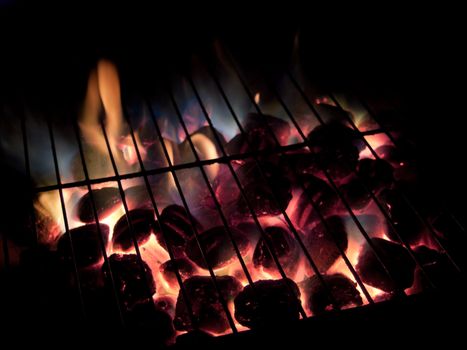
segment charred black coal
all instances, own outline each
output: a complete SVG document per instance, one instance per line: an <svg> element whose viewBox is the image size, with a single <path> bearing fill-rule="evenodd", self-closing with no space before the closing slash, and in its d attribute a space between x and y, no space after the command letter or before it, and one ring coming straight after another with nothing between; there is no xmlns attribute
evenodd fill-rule
<svg viewBox="0 0 467 350"><path fill-rule="evenodd" d="M202 232L202 226L194 217L190 217L186 210L181 206L173 204L165 208L160 215L160 228L164 231L156 230L156 238L161 246L166 249L166 239L171 247L184 249L186 242L194 235L192 223L194 224L197 231Z"/></svg>
<svg viewBox="0 0 467 350"><path fill-rule="evenodd" d="M118 188L107 187L102 189L92 190L92 196L94 199L97 213L99 220L105 219L108 216L121 204L121 199ZM86 223L90 223L95 221L95 219L92 204L91 194L89 192L81 198L75 207L75 211L77 216L79 220Z"/></svg>
<svg viewBox="0 0 467 350"><path fill-rule="evenodd" d="M321 215L325 217L330 214L337 204L338 198L333 189L324 181L314 176L308 176L306 180L305 191L301 194L297 203L297 207L293 214L295 221L299 227L304 228L309 226L319 221L320 217L311 203L313 202L316 207L321 214Z"/></svg>
<svg viewBox="0 0 467 350"><path fill-rule="evenodd" d="M129 221L131 224L133 229L133 233L138 245L143 244L148 241L149 238L154 229L156 223L154 217L154 211L149 209L135 209L128 212L128 215L123 215L117 222L114 227L114 231L112 240L114 249L128 250L135 247L134 246L133 236L128 223Z"/></svg>
<svg viewBox="0 0 467 350"><path fill-rule="evenodd" d="M204 251L207 262L213 268L220 268L226 266L236 259L236 253L225 226L217 226L206 231L199 235L198 239ZM201 268L207 269L207 267L201 251L199 248L196 237L192 237L187 243L185 251L186 255ZM242 255L244 255L249 247L249 241L243 233L236 229L232 228L230 231Z"/></svg>
<svg viewBox="0 0 467 350"><path fill-rule="evenodd" d="M120 295L120 299L125 309L132 309L136 304L152 300L152 296L156 291L156 287L151 270L147 264L143 261L142 263L143 269L139 262L136 254L113 254L108 259L112 273L116 289ZM102 268L108 286L112 289L112 280L109 274L107 263L105 263Z"/></svg>
<svg viewBox="0 0 467 350"><path fill-rule="evenodd" d="M306 292L308 296L307 305L311 312L316 315L320 314L333 307L331 298L329 293L331 293L333 300L338 308L343 308L351 306L360 306L363 302L359 292L356 288L356 283L341 274L333 274L331 275L322 275L327 288L323 284L316 275L307 280L305 284Z"/></svg>
<svg viewBox="0 0 467 350"><path fill-rule="evenodd" d="M72 259L72 252L70 244L70 236L73 247L73 252L75 256L77 267L86 267L95 264L103 257L101 244L99 234L101 234L105 245L107 243L109 232L109 226L102 224L98 225L94 224L90 224L70 230L68 235L67 232L61 236L58 242L57 249L59 256L71 263Z"/></svg>
<svg viewBox="0 0 467 350"><path fill-rule="evenodd" d="M459 279L459 274L457 270L451 262L449 258L446 254L424 246L419 246L414 249L414 253L428 276L425 276L418 266L415 275L415 284L424 289L430 287L427 277L435 286L440 287L447 286Z"/></svg>
<svg viewBox="0 0 467 350"><path fill-rule="evenodd" d="M414 279L415 263L406 248L399 244L379 238L372 238L371 241L375 248L376 252L384 264L390 275L387 274L384 268L379 262L375 253L367 242L364 245L358 259L358 263L355 268L362 280L369 285L387 292L392 292L398 289L405 289L412 286Z"/></svg>
<svg viewBox="0 0 467 350"><path fill-rule="evenodd" d="M369 191L359 179L353 179L339 188L346 201L350 206L354 210L361 210L367 207L371 200L371 195Z"/></svg>
<svg viewBox="0 0 467 350"><path fill-rule="evenodd" d="M339 258L340 254L337 244L344 251L346 251L348 244L348 238L343 219L337 216L331 216L326 219L326 226L324 223L320 223L305 232L304 243L319 271L325 273L334 262Z"/></svg>
<svg viewBox="0 0 467 350"><path fill-rule="evenodd" d="M297 285L290 279L282 280L263 280L255 282L254 285L248 285L239 293L235 299L235 318L241 324L249 328L254 329L271 327L295 321L299 319L300 302L300 292Z"/></svg>
<svg viewBox="0 0 467 350"><path fill-rule="evenodd" d="M360 178L370 190L377 192L381 190L390 186L393 181L393 169L391 165L387 162L381 159L371 159L367 158L359 161L357 169L357 172Z"/></svg>
<svg viewBox="0 0 467 350"><path fill-rule="evenodd" d="M291 184L287 177L282 174L280 168L270 163L262 162L261 166L261 170L255 162L249 161L237 170L237 174L243 186L244 192L249 203L257 216L272 215L279 215L281 211L286 209L292 197L291 188ZM238 209L241 214L250 214L248 207L242 197L238 199Z"/></svg>
<svg viewBox="0 0 467 350"><path fill-rule="evenodd" d="M184 281L184 287L191 305L194 317L200 329L205 331L217 333L223 332L229 328L229 324L215 287L210 277L206 276L195 276ZM235 278L228 276L215 277L221 292L222 296L226 302L230 302L241 290L242 286ZM174 320L174 325L177 330L192 330L193 326L190 321L190 317L181 293L179 293L176 306L176 316Z"/></svg>
<svg viewBox="0 0 467 350"><path fill-rule="evenodd" d="M282 267L287 275L292 275L296 270L297 263L299 259L299 253L300 251L298 243L290 232L284 228L276 226L265 227L264 231L271 246L271 248L277 257ZM254 251L253 257L254 267L262 267L267 272L272 273L278 270L272 255L269 250L265 238L260 238Z"/></svg>
<svg viewBox="0 0 467 350"><path fill-rule="evenodd" d="M389 215L392 223L397 232L404 241L409 244L414 244L419 242L422 237L424 227L421 221L417 217L411 208L404 199L401 194L394 190L384 190L379 197L381 202ZM389 223L387 221L387 234L390 239L397 241L399 241L399 239Z"/></svg>
<svg viewBox="0 0 467 350"><path fill-rule="evenodd" d="M175 317L175 298L165 295L167 296L161 296L155 299L154 301L155 307L159 310L163 311L170 315L172 319Z"/></svg>
<svg viewBox="0 0 467 350"><path fill-rule="evenodd" d="M151 332L150 339L157 344L164 344L175 335L175 333L170 316L167 313L156 308L152 301L141 303L134 306L131 310L126 313L126 325L131 329L139 331L144 330L150 330Z"/></svg>
<svg viewBox="0 0 467 350"><path fill-rule="evenodd" d="M243 125L244 133L239 134L232 139L226 146L226 150L228 154L239 154L251 151L272 149L278 146L277 142L281 145L286 145L290 134L290 127L287 122L275 117L269 115L257 114L253 114L248 114Z"/></svg>
<svg viewBox="0 0 467 350"><path fill-rule="evenodd" d="M195 271L195 267L188 259L184 258L178 258L173 260L169 260L164 263L160 265L160 270L165 279L169 284L173 286L177 286L178 284L175 271L178 270L180 276L183 280L193 275Z"/></svg>
<svg viewBox="0 0 467 350"><path fill-rule="evenodd" d="M178 345L185 346L189 346L191 347L195 345L201 345L206 346L211 339L213 339L213 336L209 333L199 330L194 330L178 335L176 339L176 344Z"/></svg>
<svg viewBox="0 0 467 350"><path fill-rule="evenodd" d="M364 150L364 143L359 138L358 132L338 122L331 122L331 123L320 125L313 129L308 136L309 144L312 152L316 157L316 161L320 168L327 171L332 178L337 179L341 179L345 177L355 170L357 166L360 151Z"/></svg>
<svg viewBox="0 0 467 350"><path fill-rule="evenodd" d="M280 155L279 158L279 164L284 172L294 185L299 184L306 183L308 179L311 175L316 175L320 173L319 166L316 161L316 155L307 150L303 149L301 150L288 152Z"/></svg>

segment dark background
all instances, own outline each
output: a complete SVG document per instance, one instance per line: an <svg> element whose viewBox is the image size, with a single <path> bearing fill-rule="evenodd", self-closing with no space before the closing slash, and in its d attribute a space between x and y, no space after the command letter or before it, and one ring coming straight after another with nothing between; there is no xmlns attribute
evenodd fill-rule
<svg viewBox="0 0 467 350"><path fill-rule="evenodd" d="M169 67L188 63L193 53L199 53L210 47L215 39L220 38L245 60L264 69L279 69L287 63L294 35L299 31L302 39L301 57L305 69L313 79L313 83L326 89L347 91L397 102L398 113L394 116L415 142L421 180L432 196L446 200L461 219L465 219L467 191L464 161L465 141L465 56L463 47L466 29L458 9L450 7L444 9L387 5L380 8L345 8L334 5L324 8L313 3L297 5L290 2L280 5L256 5L228 2L206 5L177 3L169 7L77 3L63 8L44 3L36 4L14 1L2 1L0 7L0 106L25 104L31 109L46 111L73 109L82 101L88 73L99 57L109 57L118 62L125 90L146 93L154 87L159 73ZM439 300L434 302L438 308L434 313L426 313L425 304L415 307L420 319L425 318L425 326L431 322L424 316L437 318L448 328L449 322L454 323L455 312L465 312L465 302L459 303L447 296L450 301L446 309ZM399 322L398 317L405 318L401 307L390 315L392 321ZM406 320L403 327L411 327ZM340 322L340 328L349 326Z"/></svg>
<svg viewBox="0 0 467 350"><path fill-rule="evenodd" d="M313 83L334 90L347 90L400 101L398 114L418 145L421 166L428 182L458 208L464 208L463 199L466 195L465 172L463 165L464 132L461 126L464 118L465 58L462 47L465 30L460 11L452 7L442 8L421 6L413 8L393 4L379 7L318 6L314 3L271 5L231 2L208 4L185 4L177 2L170 6L139 6L127 4L72 2L65 7L35 2L8 1L0 7L1 56L0 61L0 97L8 102L19 98L31 108L68 108L82 101L88 73L98 57L106 56L116 60L121 71L124 88L145 91L156 85L157 72L176 62L182 65L190 60L192 53L198 53L211 46L214 39L220 38L244 58L262 68L276 68L288 62L295 33L300 32L302 64L313 78Z"/></svg>

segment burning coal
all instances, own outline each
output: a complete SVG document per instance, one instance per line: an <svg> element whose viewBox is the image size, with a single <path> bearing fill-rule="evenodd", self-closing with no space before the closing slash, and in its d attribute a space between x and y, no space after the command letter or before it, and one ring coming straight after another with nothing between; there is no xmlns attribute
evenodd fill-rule
<svg viewBox="0 0 467 350"><path fill-rule="evenodd" d="M408 161L396 157L387 138L374 136L365 141L345 118L352 115L332 104L328 97L320 97L315 104L331 121L314 127L307 125L302 147L289 147L300 134L286 119L262 113L246 113L235 136L211 126L211 111L192 102L179 117L181 126L171 133L163 118L154 118L156 133L149 133L146 125L130 128L122 107L119 78L115 65L108 61L100 61L90 77L79 123L89 170L99 178L117 175L108 160L111 153L119 174L138 174L125 180L118 179L93 185L90 191L80 187L64 188L63 193L69 231L65 229L59 198L56 192L46 192L36 201L40 239L67 266L76 265L84 281L83 288L115 290L125 321L135 327L145 322L157 327L160 340L167 343L184 332L202 332L208 335L222 335L236 329L258 329L322 313L328 310L354 307L389 298L400 293L411 293L427 285L424 269L434 271L435 277L440 278L448 263L440 248L427 238L427 231L398 194L398 181L404 181L402 169ZM255 104L268 105L258 91L252 99ZM144 170L158 169L155 173L137 172ZM376 158L369 148L376 149Z"/></svg>

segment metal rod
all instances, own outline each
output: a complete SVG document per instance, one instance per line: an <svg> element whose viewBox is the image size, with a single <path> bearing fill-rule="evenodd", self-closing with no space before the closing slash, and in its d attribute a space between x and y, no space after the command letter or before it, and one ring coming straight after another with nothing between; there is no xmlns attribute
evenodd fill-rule
<svg viewBox="0 0 467 350"><path fill-rule="evenodd" d="M220 288L217 282L215 274L206 256L204 248L199 238L199 233L196 227L196 224L188 206L184 193L182 189L177 175L172 164L169 153L163 140L163 136L156 119L151 104L148 102L149 111L155 127L157 135L161 141L161 145L165 156L171 170L170 171L173 177L178 192L183 205L188 215L198 247L200 251L204 262L208 269L212 281L218 295L219 300L226 315L230 327L233 333L238 333L236 326L226 302L223 296ZM177 107L173 99L174 109Z"/></svg>
<svg viewBox="0 0 467 350"><path fill-rule="evenodd" d="M138 160L148 193L158 221L159 229L160 229L168 251L170 259L173 261L176 259L172 249L171 245L166 237L166 233L161 223L160 213L148 178L148 174L145 168L139 148L137 144L135 136L134 129L132 125L130 117L127 110L124 111L125 118L129 127L132 140L137 156ZM181 293L189 314L190 320L194 329L200 328L198 322L193 313L191 302L189 299L178 268L175 263L175 272L177 280L179 284ZM162 148L166 147L163 140L159 139ZM170 157L166 158L170 160ZM167 154L168 157L168 151Z"/></svg>
<svg viewBox="0 0 467 350"><path fill-rule="evenodd" d="M402 237L399 233L387 211L385 209L371 189L362 181L358 173L354 169L353 173L358 177L360 183L366 192L369 193L371 198L385 218L387 222L399 240L405 247L408 251L409 254L419 268L429 284L432 289L436 287L429 276L424 267L414 253L412 249L408 243ZM295 126L298 130L302 138L307 139L303 132L299 127L295 119L290 110L281 97L277 92L275 88L273 88L274 93L287 114L293 122ZM311 110L318 116L320 115L316 109ZM356 131L358 132L358 128Z"/></svg>
<svg viewBox="0 0 467 350"><path fill-rule="evenodd" d="M76 280L82 314L82 315L86 320L86 314L83 296L80 279L79 272L76 260L75 252L73 244L73 240L70 233L69 225L67 216L67 212L64 199L63 192L63 188L58 188L61 206L65 229L65 233L67 236L69 241L71 254L73 263L74 273ZM51 123L49 119L47 119L48 130L51 142L51 147L53 156L56 179L58 185L62 184L61 183L61 178L58 163L57 153L55 143L54 135Z"/></svg>
<svg viewBox="0 0 467 350"><path fill-rule="evenodd" d="M327 233L333 236L333 241L344 261L347 267L354 277L361 289L370 304L374 302L366 287L361 280L361 279L355 270L342 247L340 246L335 238L335 236L321 212L309 192L304 186L301 182L301 186L303 190L307 195L310 203L315 211L318 215L321 222L324 226ZM209 69L209 74L215 83L222 97L241 132L243 133L245 132L226 94L219 81L213 72Z"/></svg>
<svg viewBox="0 0 467 350"><path fill-rule="evenodd" d="M24 158L26 174L28 181L32 181L31 171L30 164L29 150L27 138L27 132L25 119L25 115L24 110L21 114L21 129L23 141ZM30 215L31 225L36 241L37 246L39 239L36 224L36 219L35 214L34 205L35 204L31 203L30 210ZM31 183L29 187L29 191L32 199L34 193L32 183Z"/></svg>
<svg viewBox="0 0 467 350"><path fill-rule="evenodd" d="M111 162L113 170L117 179L118 190L119 190L126 217L126 220L131 234L133 243L142 275L142 277L145 282L146 287L148 295L148 299L152 301L152 295L149 286L149 282L147 278L144 264L145 264L142 258L136 236L134 228L130 218L128 206L126 200L125 193L121 181L119 177L119 173L115 159L112 152L112 148L106 131L103 122L101 122L101 128L104 138ZM155 309L155 304L152 302L151 303Z"/></svg>
<svg viewBox="0 0 467 350"><path fill-rule="evenodd" d="M146 170L147 175L155 175L170 172L171 169L178 170L187 169L201 165L202 166L220 163L227 163L231 161L240 160L250 158L255 155L260 156L274 154L281 154L293 150L298 150L307 147L305 142L283 146L272 149L267 149L254 151L250 151L239 154L235 154L209 159L201 160L198 162L189 162L181 164L173 164L172 166L168 166L155 169ZM66 188L81 187L87 185L88 181L91 184L97 184L120 180L124 180L143 176L142 171L120 174L117 176L109 176L100 178L70 182L61 184L60 186L56 184L54 185L42 186L34 188L34 192L39 193L58 189L59 188ZM377 130L373 130L370 134L376 134L381 133Z"/></svg>
<svg viewBox="0 0 467 350"><path fill-rule="evenodd" d="M364 228L359 221L349 204L346 200L342 194L338 189L338 187L326 169L321 169L323 173L326 177L329 183L340 199L342 203L356 225L359 230L366 240L370 248L375 254L375 256L385 272L386 275L394 282L394 278L390 272L388 268L381 258L381 256L372 241L370 237ZM261 113L261 109L254 99L254 97L250 91L248 86L241 74L232 56L228 53L227 57L239 80L247 93L249 98L259 113ZM302 136L303 132L296 122L295 118L290 118L290 114L289 117L297 130ZM397 287L396 283L396 292L400 294L405 296L407 294L404 291ZM304 141L308 142L305 136ZM273 133L270 134L274 135Z"/></svg>
<svg viewBox="0 0 467 350"><path fill-rule="evenodd" d="M291 232L292 232L299 244L312 269L326 290L330 291L325 281L302 241L296 229L292 223L284 209L282 208L273 191L271 191L273 198L287 223ZM205 118L213 132L213 134L224 156L227 154L218 136L207 111L190 77L189 82L201 108ZM244 189L236 173L231 164L228 164L230 170L245 201L249 204L249 201ZM269 183L269 181L263 171L261 164L257 158L253 157L254 160L260 171L263 178ZM333 297L332 293L329 293L332 302L336 309L339 308ZM241 133L245 135L244 131L240 123L237 124ZM251 213L254 218L256 218L256 214L253 208L251 208ZM267 234L263 234L266 238ZM285 272L283 277L285 279ZM246 137L245 140L249 140ZM278 259L279 267L280 265L279 261Z"/></svg>
<svg viewBox="0 0 467 350"><path fill-rule="evenodd" d="M117 305L117 309L119 317L120 322L123 326L125 324L120 302L120 298L119 298L112 269L107 255L106 248L101 229L93 192L91 185L89 181L89 174L87 166L85 159L83 147L81 138L78 127L76 122L72 122L73 127L78 144L79 152L84 174L88 192L91 198L92 210L94 216L98 231L99 241L105 264L106 264L109 275L111 282L113 294Z"/></svg>
<svg viewBox="0 0 467 350"><path fill-rule="evenodd" d="M446 255L450 261L453 266L460 272L462 271L446 249L442 243L438 238L433 228L422 216L407 197L403 191L396 187L395 190L399 193L410 209L417 217L417 218L428 230L433 239ZM390 218L389 214L382 205L373 193L372 191L368 191L376 204L388 221L396 234L409 251L415 261L429 281L430 285L432 283L425 270L422 265L414 254L410 246L406 241L402 239ZM369 149L373 156L377 159L381 159L379 156L367 140L362 136L361 138ZM350 115L346 114L347 119L352 127L357 133L359 132L358 128L353 121ZM332 99L338 108L342 109L342 107L332 94L331 96Z"/></svg>

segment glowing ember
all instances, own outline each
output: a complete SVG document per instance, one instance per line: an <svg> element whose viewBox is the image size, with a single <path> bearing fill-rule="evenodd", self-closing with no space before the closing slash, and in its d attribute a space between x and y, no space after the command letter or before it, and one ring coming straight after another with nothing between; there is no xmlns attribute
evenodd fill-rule
<svg viewBox="0 0 467 350"><path fill-rule="evenodd" d="M321 313L332 308L328 299L324 297L321 282L303 250L307 251L318 270L330 284L339 306L347 308L369 303L352 271L358 264L365 275L363 286L373 300L384 300L392 292L384 279L374 275L373 260L364 238L321 169L327 169L372 240L386 249L387 259L396 268L407 273L407 281L401 286L410 292L413 270L408 271L399 266L392 250L410 261L406 251L386 224L380 209L374 204L365 188L364 202L352 197L358 178L379 196L393 186L392 167L406 167L406 160L377 161L349 126L338 122L309 130L310 151L288 155L267 154L277 146L267 135L268 126L278 134L279 143L286 146L297 134L285 120L265 115L249 114L245 121L250 135L237 135L226 142L223 133L208 128L199 106L190 100L182 112L189 134L181 128L175 128L175 137L160 140L136 131L133 138L124 122L117 68L110 62L101 60L90 77L80 121L82 135L92 152L97 152L99 160L109 153L98 119L102 108L105 114L105 127L110 148L120 173L139 170L138 150L143 162L153 170L194 161L190 139L200 160L218 159L223 154L218 141L232 153L266 151L267 157L260 159L261 169L251 158L237 160L231 163L242 185L243 194L225 165L215 162L204 167L241 256L237 255L204 181L193 169L176 169L186 200L182 201L172 174L164 173L150 178L147 184L136 177L122 181L126 190L132 188L129 202L130 218L142 231L130 234L125 225L127 217L117 182L92 185L92 193L96 196L105 192L110 192L98 205L99 224L109 228L105 253L125 276L133 284L141 284L141 275L131 276L131 269L136 269L139 252L151 284L150 291L157 310L155 317L170 318L168 334L173 320L178 333L193 330L176 276L176 271L193 299L195 315L203 330L210 334L219 335L231 332L211 281L206 259L227 299L227 306L238 330L261 327L269 322L293 321L300 318L298 306L300 302L308 315ZM65 249L65 225L58 190L40 194L35 204L40 241L55 249L61 252ZM84 235L96 228L93 207L86 204L79 212L80 203L88 204L90 196L87 187L75 187L62 189L68 225L72 235ZM420 229L410 243L415 248L427 246L419 253L446 263L439 247ZM129 315L147 314L123 278L117 280L124 298L124 306L132 310ZM373 149L379 148L383 159L394 147L386 135L364 136ZM79 267L100 270L104 259L96 254L81 261ZM314 102L321 108L335 113L337 109L328 97L318 97ZM161 216L157 218L152 207L146 185L150 186ZM389 214L402 216L391 200L385 202ZM359 126L363 118L359 112L352 116ZM208 117L216 118L216 109L209 107ZM254 103L261 103L261 93L254 94ZM283 280L278 264L290 280ZM259 230L250 212L258 216ZM369 266L361 266L364 259L371 260ZM341 252L345 254L351 267L346 264ZM289 228L289 217L296 230ZM171 260L168 244L175 259ZM170 134L162 127L164 137ZM260 299L253 293L259 289ZM255 286L250 286L249 275ZM162 145L167 149L168 160ZM94 243L95 250L101 247Z"/></svg>

